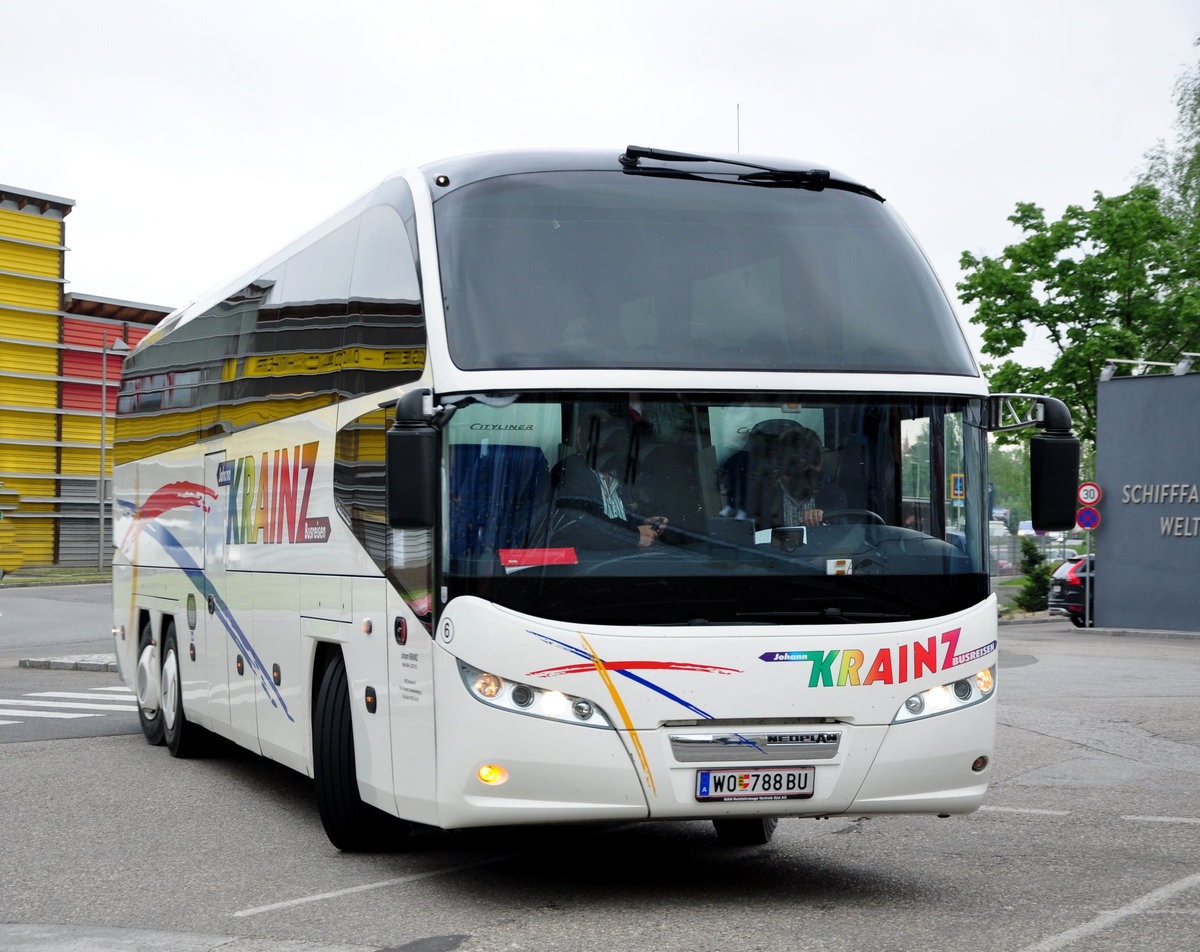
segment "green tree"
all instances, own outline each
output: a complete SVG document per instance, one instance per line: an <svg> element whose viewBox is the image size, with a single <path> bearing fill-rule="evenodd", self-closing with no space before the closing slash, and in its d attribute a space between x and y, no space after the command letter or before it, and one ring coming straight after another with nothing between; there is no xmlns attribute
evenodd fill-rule
<svg viewBox="0 0 1200 952"><path fill-rule="evenodd" d="M993 506L1009 509L1008 528L1014 532L1021 520L1031 518L1029 462L1024 454L1011 447L1001 446L990 440L988 451L988 475L993 491Z"/></svg>
<svg viewBox="0 0 1200 952"><path fill-rule="evenodd" d="M1033 538L1022 537L1020 541L1022 553L1020 567L1024 580L1021 590L1014 599L1014 604L1023 611L1032 613L1046 610L1048 606L1048 596L1052 569L1046 562Z"/></svg>
<svg viewBox="0 0 1200 952"><path fill-rule="evenodd" d="M1173 148L1161 141L1146 154L1147 167L1139 182L1159 189L1162 209L1175 221L1181 237L1182 256L1179 269L1179 292L1174 300L1182 323L1193 325L1200 323L1200 65L1195 65L1178 79L1174 88L1177 113ZM1195 339L1183 351L1196 352ZM1193 44L1200 49L1200 37Z"/></svg>
<svg viewBox="0 0 1200 952"><path fill-rule="evenodd" d="M976 307L971 321L982 328L984 354L1002 361L984 368L993 391L1044 393L1061 399L1070 407L1086 458L1095 434L1096 384L1106 359L1177 362L1182 352L1200 352L1200 65L1182 75L1174 88L1178 114L1173 148L1161 142L1147 153L1147 169L1133 189L1117 197L1095 192L1091 208L1071 204L1057 221L1048 221L1042 207L1020 202L1009 219L1024 237L995 258L964 252L960 261L966 277L958 285L962 302ZM1032 336L1055 349L1051 366L1025 367L1008 358ZM1028 432L999 435L1000 443L1027 439Z"/></svg>
<svg viewBox="0 0 1200 952"><path fill-rule="evenodd" d="M1175 124L1175 139L1173 149L1161 140L1146 154L1147 168L1139 181L1157 187L1161 194L1164 209L1185 229L1194 230L1200 218L1200 64L1181 75L1174 86L1175 102L1178 112ZM1196 38L1193 45L1200 49L1200 38Z"/></svg>
<svg viewBox="0 0 1200 952"><path fill-rule="evenodd" d="M1125 194L1109 198L1096 192L1092 209L1070 205L1058 221L1049 222L1040 206L1020 202L1009 220L1024 232L1024 241L1006 247L1000 257L979 257L964 251L960 262L967 276L958 285L962 302L977 307L970 321L982 327L984 354L1001 359L1010 355L1034 333L1051 343L1055 356L1050 366L1024 366L1011 359L986 368L994 391L1044 393L1064 401L1071 410L1080 438L1089 442L1095 439L1096 385L1106 358L1177 361L1180 351L1200 349L1200 323L1190 311L1181 311L1176 302L1182 255L1179 227L1160 207L1157 188L1141 184Z"/></svg>

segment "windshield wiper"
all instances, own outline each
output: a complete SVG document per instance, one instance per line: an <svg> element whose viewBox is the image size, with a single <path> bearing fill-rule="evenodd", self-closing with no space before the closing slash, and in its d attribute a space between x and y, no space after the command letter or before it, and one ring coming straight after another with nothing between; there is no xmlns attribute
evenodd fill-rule
<svg viewBox="0 0 1200 952"><path fill-rule="evenodd" d="M756 170L737 176L738 181L750 184L774 185L820 191L828 187L863 194L883 201L882 197L872 189L861 185L832 178L830 171L822 169L781 169L744 160L738 157L718 156L673 151L630 145L619 157L620 164L628 171L636 170L646 172L657 171L640 166L640 160L644 158L669 163L715 163Z"/></svg>

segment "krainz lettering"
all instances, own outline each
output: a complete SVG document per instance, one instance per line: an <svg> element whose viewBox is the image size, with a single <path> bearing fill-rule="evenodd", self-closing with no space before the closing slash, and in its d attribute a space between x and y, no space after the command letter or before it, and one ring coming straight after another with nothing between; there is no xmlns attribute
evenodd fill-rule
<svg viewBox="0 0 1200 952"><path fill-rule="evenodd" d="M876 684L900 684L977 660L995 651L998 644L994 642L962 653L956 652L962 629L954 629L921 641L878 649L868 664L865 653L858 649L809 650L766 653L758 657L765 662L811 662L808 687L861 686Z"/></svg>
<svg viewBox="0 0 1200 952"><path fill-rule="evenodd" d="M248 456L224 463L218 475L218 485L228 486L226 543L234 544L324 543L330 540L331 524L328 516L309 516L308 511L316 466L319 440L293 447L290 453L287 447L261 453L260 457Z"/></svg>

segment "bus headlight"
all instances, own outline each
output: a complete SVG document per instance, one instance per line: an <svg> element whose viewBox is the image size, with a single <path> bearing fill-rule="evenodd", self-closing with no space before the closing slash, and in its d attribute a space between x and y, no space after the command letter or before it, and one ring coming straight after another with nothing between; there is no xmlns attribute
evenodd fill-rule
<svg viewBox="0 0 1200 952"><path fill-rule="evenodd" d="M590 700L506 679L459 661L460 674L469 693L480 702L503 710L581 726L612 729L612 725L602 711Z"/></svg>
<svg viewBox="0 0 1200 952"><path fill-rule="evenodd" d="M957 710L977 704L987 699L994 693L996 669L993 665L971 676L933 687L907 698L893 719L893 723L907 722Z"/></svg>

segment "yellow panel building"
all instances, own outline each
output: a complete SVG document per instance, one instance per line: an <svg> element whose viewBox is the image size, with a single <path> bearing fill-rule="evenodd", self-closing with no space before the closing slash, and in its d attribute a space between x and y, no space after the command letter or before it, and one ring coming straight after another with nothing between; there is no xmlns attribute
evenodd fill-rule
<svg viewBox="0 0 1200 952"><path fill-rule="evenodd" d="M75 204L73 200L0 184L0 572L43 566L108 566L111 554L110 513L106 498L112 462L113 414L123 354L171 309L87 295L65 293L65 220Z"/></svg>

